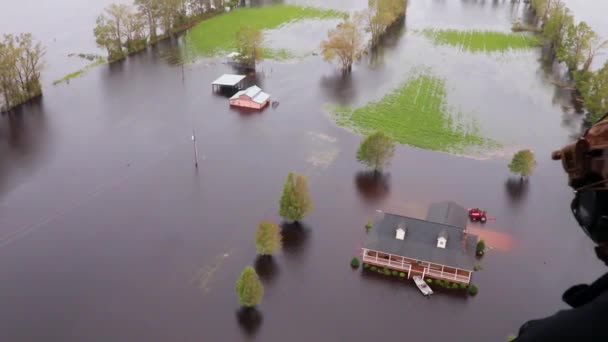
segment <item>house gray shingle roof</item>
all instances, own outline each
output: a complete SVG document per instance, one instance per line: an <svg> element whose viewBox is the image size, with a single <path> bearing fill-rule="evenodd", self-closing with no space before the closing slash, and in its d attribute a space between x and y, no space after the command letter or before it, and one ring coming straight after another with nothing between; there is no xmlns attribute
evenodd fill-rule
<svg viewBox="0 0 608 342"><path fill-rule="evenodd" d="M478 239L476 235L464 233L463 228L393 214L385 213L374 225L364 244L364 248L417 259L468 270L472 270L475 263L475 250ZM407 233L404 240L395 239L396 228L402 223L406 225ZM446 248L437 248L437 238L441 233L445 233L447 240Z"/></svg>
<svg viewBox="0 0 608 342"><path fill-rule="evenodd" d="M468 223L468 211L456 203L451 201L446 202L434 203L429 208L426 219L428 221L434 222L461 228L461 229L465 229Z"/></svg>

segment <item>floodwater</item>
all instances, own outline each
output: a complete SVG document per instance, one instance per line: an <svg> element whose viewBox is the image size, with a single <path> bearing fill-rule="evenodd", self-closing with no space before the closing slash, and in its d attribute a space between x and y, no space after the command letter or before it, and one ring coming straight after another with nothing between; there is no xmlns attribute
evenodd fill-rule
<svg viewBox="0 0 608 342"><path fill-rule="evenodd" d="M211 93L210 81L232 69L217 60L203 60L181 67L168 64L162 45L117 64L96 68L67 85L45 87L44 99L0 120L0 333L3 341L356 341L408 339L476 341L503 340L527 320L564 308L559 296L571 284L593 281L605 268L592 254L592 245L576 225L567 208L572 195L560 166L549 158L550 151L569 141L578 129L575 114L566 108L538 63L539 51L496 56L471 55L431 45L415 32L430 25L508 29L515 11L511 2L469 1L411 1L405 27L387 42L381 62L357 64L351 78L342 78L333 67L315 56L284 63L264 62L255 81L281 104L256 114L229 109L225 98ZM505 158L479 160L400 146L390 169L381 179L375 179L354 160L359 137L333 124L323 110L329 103L364 104L401 83L420 63L447 79L450 104L478 120L484 132L510 146L526 146L536 150L539 166L529 182L510 179ZM475 298L437 294L427 301L415 287L361 274L350 269L349 260L358 253L364 237L364 225L377 209L422 217L429 203L443 199L486 208L497 220L476 228L509 245L498 245L482 259L483 270L473 276L481 291ZM307 174L316 209L302 226L283 225L284 250L270 262L256 259L253 238L259 220L278 220L278 204L283 180L291 169ZM257 312L240 312L233 285L244 265L255 265L264 281L265 297ZM193 168L192 130L197 138L199 168ZM323 4L348 9L359 2L335 0ZM32 30L44 30L42 22L31 20Z"/></svg>

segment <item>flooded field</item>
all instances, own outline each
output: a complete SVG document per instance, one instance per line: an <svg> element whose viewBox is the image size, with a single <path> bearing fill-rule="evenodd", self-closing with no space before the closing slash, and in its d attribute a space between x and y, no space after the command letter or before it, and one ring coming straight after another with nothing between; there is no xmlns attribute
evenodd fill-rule
<svg viewBox="0 0 608 342"><path fill-rule="evenodd" d="M345 78L317 55L284 62L263 62L255 82L281 104L258 113L245 113L229 108L225 98L211 93L211 81L233 70L219 59L200 59L183 67L167 62L166 51L176 48L169 42L116 64L96 68L67 85L45 87L44 99L0 120L0 319L3 341L356 341L409 339L475 341L503 340L526 320L561 310L560 293L572 284L592 281L605 270L567 209L572 196L560 166L549 159L550 151L571 140L579 128L579 119L549 81L539 62L538 49L497 55L473 54L434 44L417 32L428 27L509 30L511 21L521 15L525 5L503 1L411 1L404 26L386 41L381 58L356 65L351 78ZM501 142L506 150L522 146L535 149L539 165L529 183L510 179L506 158L496 157L480 160L399 145L393 163L381 179L375 179L354 159L360 137L334 124L325 108L332 104L360 106L381 97L404 81L411 69L427 66L446 80L448 103L478 122L482 133ZM414 286L362 274L349 268L349 259L358 254L365 235L364 223L379 209L423 218L429 203L452 199L466 207L478 206L487 209L496 220L474 228L492 247L482 261L483 270L473 275L480 292L473 299L439 294L427 301ZM261 220L278 220L278 204L284 179L291 170L307 174L316 211L300 226L282 225L284 248L270 263L255 259L254 231ZM255 265L266 288L258 316L240 312L233 285L244 265ZM332 0L288 2L348 10L363 8L367 1ZM49 69L71 69L71 64L58 56L79 46L49 47ZM303 53L314 47L314 40L323 38L324 30L312 30L302 39ZM279 31L270 34L279 48L291 48L289 36ZM78 29L85 47L92 47L91 22ZM194 169L191 135L196 130L200 162ZM19 30L43 32L46 23L31 21L31 29L20 23ZM85 13L93 19L104 5L100 3ZM284 31L304 35L303 27L291 26Z"/></svg>

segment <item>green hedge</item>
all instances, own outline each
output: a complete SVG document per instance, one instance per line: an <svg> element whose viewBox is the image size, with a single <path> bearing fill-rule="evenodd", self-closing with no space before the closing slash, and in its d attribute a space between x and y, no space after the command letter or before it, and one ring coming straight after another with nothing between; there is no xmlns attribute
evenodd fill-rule
<svg viewBox="0 0 608 342"><path fill-rule="evenodd" d="M478 287L476 285L472 284L470 284L468 288L468 291L469 295L473 296L477 295L478 291Z"/></svg>
<svg viewBox="0 0 608 342"><path fill-rule="evenodd" d="M356 269L358 268L360 263L359 264L359 259L356 257L354 257L352 258L350 263L351 267Z"/></svg>
<svg viewBox="0 0 608 342"><path fill-rule="evenodd" d="M366 263L363 263L363 268L366 269L370 268L370 265Z"/></svg>

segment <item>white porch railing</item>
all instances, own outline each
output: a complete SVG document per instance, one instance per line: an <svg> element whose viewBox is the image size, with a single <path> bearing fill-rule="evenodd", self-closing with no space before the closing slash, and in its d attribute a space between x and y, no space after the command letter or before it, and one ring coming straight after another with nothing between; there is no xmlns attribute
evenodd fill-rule
<svg viewBox="0 0 608 342"><path fill-rule="evenodd" d="M363 262L367 262L377 264L383 265L399 269L400 270L408 271L409 272L411 268L411 265L407 263L400 262L394 261L390 261L382 258L378 258L365 255L363 257Z"/></svg>
<svg viewBox="0 0 608 342"><path fill-rule="evenodd" d="M427 269L426 272L427 275L444 279L452 280L456 280L456 281L468 283L469 281L469 277L455 274L438 271L431 269Z"/></svg>

